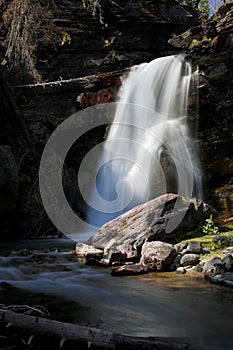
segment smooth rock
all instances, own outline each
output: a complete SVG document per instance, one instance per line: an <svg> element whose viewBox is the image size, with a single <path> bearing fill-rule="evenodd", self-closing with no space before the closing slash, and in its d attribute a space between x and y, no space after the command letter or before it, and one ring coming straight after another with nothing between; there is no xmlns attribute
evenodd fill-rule
<svg viewBox="0 0 233 350"><path fill-rule="evenodd" d="M181 253L180 255L179 253L175 258L170 266L170 270L172 271L176 271L179 266L180 268L180 261L182 257Z"/></svg>
<svg viewBox="0 0 233 350"><path fill-rule="evenodd" d="M99 266L99 261L93 258L90 258L86 260L85 265L94 267L95 266Z"/></svg>
<svg viewBox="0 0 233 350"><path fill-rule="evenodd" d="M184 274L188 271L183 267L179 267L176 269L176 273L180 274Z"/></svg>
<svg viewBox="0 0 233 350"><path fill-rule="evenodd" d="M183 267L184 266L196 264L199 260L200 259L200 255L196 254L186 254L181 258L180 263Z"/></svg>
<svg viewBox="0 0 233 350"><path fill-rule="evenodd" d="M200 242L194 241L189 241L187 247L187 252L190 253L196 253L200 254L202 251L202 244Z"/></svg>
<svg viewBox="0 0 233 350"><path fill-rule="evenodd" d="M111 263L116 262L120 262L122 260L122 256L121 251L115 248L110 248L110 250L109 250L107 258L110 262Z"/></svg>
<svg viewBox="0 0 233 350"><path fill-rule="evenodd" d="M145 266L147 266L151 269L160 271L163 270L171 264L176 254L176 250L175 249L171 244L163 242L157 241L153 241L155 242L145 242L143 246L142 247L140 263Z"/></svg>
<svg viewBox="0 0 233 350"><path fill-rule="evenodd" d="M228 247L224 249L223 253L225 254L229 254L233 255L233 247Z"/></svg>
<svg viewBox="0 0 233 350"><path fill-rule="evenodd" d="M188 242L181 242L179 243L174 245L175 248L178 253L182 252L183 250L187 248L188 244Z"/></svg>
<svg viewBox="0 0 233 350"><path fill-rule="evenodd" d="M129 265L125 265L112 270L111 274L113 275L111 276L123 276L134 275L138 275L147 273L151 271L148 266L143 266L139 264L133 264Z"/></svg>
<svg viewBox="0 0 233 350"><path fill-rule="evenodd" d="M95 234L89 239L87 243L96 246L104 248L110 240L115 239L115 247L125 243L133 244L140 239L140 245L146 240L151 241L155 240L166 241L174 237L178 237L180 233L191 230L204 219L209 217L211 213L215 215L216 211L210 206L199 200L188 200L176 194L170 193L160 196L145 203L137 206L113 220L103 225L96 234Z"/></svg>
<svg viewBox="0 0 233 350"><path fill-rule="evenodd" d="M224 265L226 270L229 271L233 271L233 258L231 254L229 254L225 256L222 260L223 265Z"/></svg>
<svg viewBox="0 0 233 350"><path fill-rule="evenodd" d="M114 246L115 240L113 239L111 240L110 240L106 246L105 245L103 253L104 257L107 256L109 251L112 246Z"/></svg>
<svg viewBox="0 0 233 350"><path fill-rule="evenodd" d="M202 254L209 254L211 251L212 250L208 247L202 247Z"/></svg>
<svg viewBox="0 0 233 350"><path fill-rule="evenodd" d="M209 279L209 281L215 284L217 284L233 288L233 273L231 272L225 272L225 273L214 275L216 276L211 276Z"/></svg>
<svg viewBox="0 0 233 350"><path fill-rule="evenodd" d="M104 258L99 260L99 264L100 264L106 267L111 266L111 264L109 260L110 259L106 259Z"/></svg>
<svg viewBox="0 0 233 350"><path fill-rule="evenodd" d="M95 246L90 246L86 244L82 243L77 243L76 246L75 252L78 257L81 258L86 258L87 260L93 258L99 260L102 258L103 258L103 251L94 247Z"/></svg>
<svg viewBox="0 0 233 350"><path fill-rule="evenodd" d="M205 273L212 268L217 265L223 264L222 263L222 259L220 257L216 256L217 257L214 257L211 259L204 262L203 267L203 273Z"/></svg>

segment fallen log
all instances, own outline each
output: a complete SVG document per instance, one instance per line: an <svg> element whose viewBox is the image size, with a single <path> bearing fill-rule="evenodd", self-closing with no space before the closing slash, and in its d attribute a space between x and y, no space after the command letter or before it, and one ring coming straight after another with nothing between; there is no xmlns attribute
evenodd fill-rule
<svg viewBox="0 0 233 350"><path fill-rule="evenodd" d="M140 350L213 350L218 350L216 348L205 346L201 346L192 345L171 339L167 339L151 337L146 338L114 333L94 328L81 326L38 317L21 314L6 310L0 309L0 334L2 338L6 335L12 334L21 337L22 341L25 345L22 349L47 349L46 344L48 345L48 349L51 349L51 343L53 350L58 349L91 349ZM37 339L37 343L33 343L33 338Z"/></svg>

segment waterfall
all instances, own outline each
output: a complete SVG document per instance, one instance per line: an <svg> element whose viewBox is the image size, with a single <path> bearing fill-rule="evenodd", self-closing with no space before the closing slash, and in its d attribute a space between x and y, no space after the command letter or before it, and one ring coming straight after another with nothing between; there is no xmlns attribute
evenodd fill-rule
<svg viewBox="0 0 233 350"><path fill-rule="evenodd" d="M98 162L98 169L96 177L96 185L93 189L89 202L90 207L87 216L88 222L94 225L99 226L135 206L167 192L174 192L188 198L195 196L201 199L201 175L193 140L188 129L187 107L189 101L195 93L195 75L190 64L183 55L158 58L148 63L144 63L133 67L124 82L120 92L119 102L116 103L115 117L103 146L102 155Z"/></svg>

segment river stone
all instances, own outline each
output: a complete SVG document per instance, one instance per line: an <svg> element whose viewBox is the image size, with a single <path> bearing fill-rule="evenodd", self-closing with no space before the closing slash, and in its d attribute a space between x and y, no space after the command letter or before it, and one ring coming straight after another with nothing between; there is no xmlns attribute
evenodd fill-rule
<svg viewBox="0 0 233 350"><path fill-rule="evenodd" d="M210 282L221 285L229 287L233 287L233 273L231 272L223 272L225 273L214 275L216 276L211 276L209 279Z"/></svg>
<svg viewBox="0 0 233 350"><path fill-rule="evenodd" d="M111 276L123 276L134 275L138 275L147 273L151 271L149 267L148 266L144 266L140 264L130 264L132 265L127 265L121 266L112 270L111 274L113 275Z"/></svg>
<svg viewBox="0 0 233 350"><path fill-rule="evenodd" d="M172 271L176 271L179 266L180 268L180 261L182 257L182 256L181 254L177 254L177 255L173 261L170 267L171 272Z"/></svg>
<svg viewBox="0 0 233 350"><path fill-rule="evenodd" d="M81 243L77 243L76 246L75 252L78 257L81 258L86 258L87 260L92 258L98 260L102 259L103 257L103 251L92 246L86 245L88 244Z"/></svg>
<svg viewBox="0 0 233 350"><path fill-rule="evenodd" d="M145 266L147 266L151 269L160 271L164 269L171 264L176 254L176 251L174 247L170 244L164 242L158 241L154 241L156 242L145 242L143 246L142 247L141 258L140 263Z"/></svg>
<svg viewBox="0 0 233 350"><path fill-rule="evenodd" d="M231 254L229 254L225 256L222 260L222 261L224 265L226 270L229 271L233 271L233 258Z"/></svg>
<svg viewBox="0 0 233 350"><path fill-rule="evenodd" d="M187 252L190 253L201 253L202 251L202 244L200 242L194 241L189 241L187 247Z"/></svg>
<svg viewBox="0 0 233 350"><path fill-rule="evenodd" d="M192 265L198 262L200 258L200 255L196 254L189 253L191 254L186 254L181 258L180 263L183 266Z"/></svg>
<svg viewBox="0 0 233 350"><path fill-rule="evenodd" d="M134 249L134 247L130 244L123 244L119 246L117 246L117 249L121 252L122 256L125 261L139 261L140 258L138 250Z"/></svg>
<svg viewBox="0 0 233 350"><path fill-rule="evenodd" d="M233 255L233 247L228 247L226 248L225 248L223 252L224 254L228 254Z"/></svg>
<svg viewBox="0 0 233 350"><path fill-rule="evenodd" d="M215 215L216 211L209 205L197 199L189 200L178 195L178 194L169 193L160 196L145 203L137 206L111 221L103 225L86 243L99 247L105 247L111 239L115 239L115 246L116 246L126 243L133 244L140 239L140 246L145 240L150 241L156 240L166 241L178 236L184 232L192 229L211 214Z"/></svg>
<svg viewBox="0 0 233 350"><path fill-rule="evenodd" d="M182 252L183 250L187 248L188 244L188 242L181 242L179 243L174 245L175 248L178 253Z"/></svg>
<svg viewBox="0 0 233 350"><path fill-rule="evenodd" d="M179 267L176 269L176 273L180 274L184 274L188 271L183 267Z"/></svg>
<svg viewBox="0 0 233 350"><path fill-rule="evenodd" d="M203 265L203 269L202 272L205 273L216 266L217 265L223 264L222 263L222 261L220 257L216 256L217 257L214 257L209 260L205 261Z"/></svg>
<svg viewBox="0 0 233 350"><path fill-rule="evenodd" d="M122 256L121 251L115 248L110 248L109 253L108 251L107 261L108 259L110 263L118 261L121 261L122 260Z"/></svg>

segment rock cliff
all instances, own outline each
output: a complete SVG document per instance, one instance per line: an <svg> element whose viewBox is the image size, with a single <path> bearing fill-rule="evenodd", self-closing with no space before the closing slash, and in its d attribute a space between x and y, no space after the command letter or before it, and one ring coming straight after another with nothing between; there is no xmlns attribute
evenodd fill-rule
<svg viewBox="0 0 233 350"><path fill-rule="evenodd" d="M41 154L47 140L55 128L67 117L85 107L99 103L113 101L121 84L121 76L133 65L165 55L185 51L194 64L199 66L199 129L198 134L206 200L219 209L224 219L231 220L233 204L232 194L233 184L232 179L233 165L232 146L232 118L233 16L233 4L222 6L214 16L205 23L200 25L198 17L189 7L181 6L177 1L121 1L103 0L94 2L90 0L39 1L31 0L15 2L17 1L2 1L0 30L1 78L2 84L0 94L1 145L11 146L3 149L3 159L11 159L12 170L11 187L15 189L15 196L10 193L11 203L8 213L1 214L1 227L6 232L15 231L25 236L33 236L55 232L42 206L38 187L38 171ZM76 176L76 169L86 152L103 139L106 127L102 127L83 136L70 154L67 165L73 175L66 178L64 187L75 193L72 183L72 176ZM3 187L5 195L1 197L1 206L3 208L7 195ZM11 224L13 216L17 222L17 226Z"/></svg>
<svg viewBox="0 0 233 350"><path fill-rule="evenodd" d="M1 116L1 144L10 146L17 165L18 174L17 181L17 202L15 212L17 219L16 229L7 224L8 231L17 231L16 235L33 236L55 232L42 206L38 186L38 174L40 158L45 144L54 129L70 115L87 106L114 100L117 91L121 83L120 77L125 69L135 64L150 60L160 56L172 54L181 51L167 42L174 35L178 35L199 22L198 17L192 9L181 5L175 0L162 1L85 0L40 1L34 0L19 1L13 0L2 0L0 31L1 75L5 85L1 88L1 100L4 107ZM76 175L77 167L86 152L94 145L103 139L105 128L101 127L98 131L94 130L80 139L68 161L68 167L74 175L66 177L64 187L69 188L75 193L72 183L72 176ZM1 223L5 222L5 217L1 216ZM5 198L0 198L4 205Z"/></svg>
<svg viewBox="0 0 233 350"><path fill-rule="evenodd" d="M233 128L232 126L233 108L233 4L222 5L210 20L203 24L192 28L179 36L172 38L169 42L178 47L182 48L192 60L193 64L199 65L199 129L198 133L202 166L203 172L205 195L207 201L211 201L226 220L230 220L233 214L233 157L232 148Z"/></svg>

